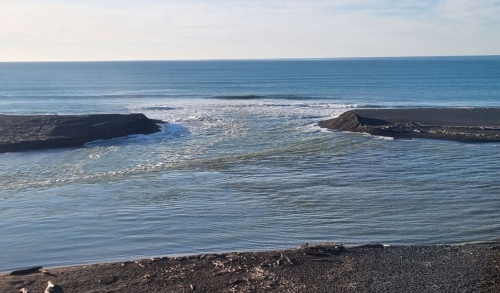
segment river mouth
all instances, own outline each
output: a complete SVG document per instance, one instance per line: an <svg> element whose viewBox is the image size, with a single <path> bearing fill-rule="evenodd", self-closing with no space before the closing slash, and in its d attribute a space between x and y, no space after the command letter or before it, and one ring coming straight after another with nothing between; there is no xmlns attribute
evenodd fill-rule
<svg viewBox="0 0 500 293"><path fill-rule="evenodd" d="M451 244L498 239L498 186L491 180L500 174L496 164L500 158L497 144L473 145L451 142L421 140L397 141L359 134L322 131L316 123L323 117L345 111L343 107L333 108L331 104L274 102L267 106L259 101L210 102L178 102L145 113L152 118L173 121L162 126L162 132L90 143L80 148L1 154L0 164L2 211L1 232L12 237L1 237L0 244L6 256L0 262L2 271L29 265L59 266L161 255L197 254L211 252L267 250L295 246L301 243L326 241L359 244L370 241L392 244ZM59 240L51 245L41 245L49 235Z"/></svg>
<svg viewBox="0 0 500 293"><path fill-rule="evenodd" d="M335 117L346 111L371 108L444 107L498 107L500 64L498 56L477 58L427 59L279 61L253 62L146 62L46 63L0 64L0 112L5 115L65 115L107 113L144 113L147 117L168 122L158 133L91 142L82 147L0 154L0 271L40 265L50 267L167 255L199 254L213 252L269 250L325 241L355 245L369 241L390 244L453 244L499 240L500 177L498 144L467 144L458 142L418 139L400 140L359 133L348 133L321 129L317 122Z"/></svg>

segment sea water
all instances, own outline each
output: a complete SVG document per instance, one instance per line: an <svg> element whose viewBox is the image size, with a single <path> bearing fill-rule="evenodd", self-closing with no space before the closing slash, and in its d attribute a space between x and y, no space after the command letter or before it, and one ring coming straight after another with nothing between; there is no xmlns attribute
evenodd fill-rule
<svg viewBox="0 0 500 293"><path fill-rule="evenodd" d="M369 241L391 244L454 244L500 240L500 143L470 144L426 139L396 140L360 134L321 130L316 123L351 109L381 107L500 107L500 57L406 58L313 60L210 61L46 63L0 63L0 114L38 114L145 113L148 117L168 121L159 133L92 142L84 147L0 154L0 272L35 265L58 266L156 256L287 248L322 241L358 244Z"/></svg>

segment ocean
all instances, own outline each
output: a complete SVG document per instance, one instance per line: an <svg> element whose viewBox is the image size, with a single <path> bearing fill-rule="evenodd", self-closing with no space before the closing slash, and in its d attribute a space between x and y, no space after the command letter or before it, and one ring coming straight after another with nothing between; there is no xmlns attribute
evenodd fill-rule
<svg viewBox="0 0 500 293"><path fill-rule="evenodd" d="M158 256L291 248L307 242L334 242L354 245L370 241L394 245L419 244L453 244L500 241L500 143L474 144L424 139L400 140L320 129L316 123L355 108L443 107L500 107L500 56L475 57L391 58L300 60L180 61L48 63L0 63L0 114L42 114L143 113L151 118L167 121L160 133L92 142L84 147L0 154L0 272L37 265L48 267L112 261Z"/></svg>

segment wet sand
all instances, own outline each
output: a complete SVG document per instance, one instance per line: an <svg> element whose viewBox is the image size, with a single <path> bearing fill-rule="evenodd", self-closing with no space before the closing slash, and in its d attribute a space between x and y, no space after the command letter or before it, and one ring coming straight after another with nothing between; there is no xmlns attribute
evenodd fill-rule
<svg viewBox="0 0 500 293"><path fill-rule="evenodd" d="M336 118L319 122L321 127L344 131L369 133L374 135L387 136L398 138L420 138L441 139L468 142L496 142L500 141L500 109L496 108L414 108L412 109L368 109L352 110L344 113Z"/></svg>
<svg viewBox="0 0 500 293"><path fill-rule="evenodd" d="M29 116L7 115L0 115L0 153L30 150L68 147L81 146L88 142L103 139L108 139L125 136L133 134L150 134L160 131L160 127L156 124L161 121L150 120L143 114L97 114L93 115L78 115L72 116L50 115L33 115Z"/></svg>
<svg viewBox="0 0 500 293"><path fill-rule="evenodd" d="M43 292L49 280L61 286L67 293L92 292L270 292L500 292L500 247L493 245L436 246L402 246L382 247L377 245L361 247L344 247L322 244L315 246L302 246L296 249L276 251L237 253L211 254L183 257L159 258L53 269L24 275L0 275L0 292L17 292L23 287L35 292Z"/></svg>

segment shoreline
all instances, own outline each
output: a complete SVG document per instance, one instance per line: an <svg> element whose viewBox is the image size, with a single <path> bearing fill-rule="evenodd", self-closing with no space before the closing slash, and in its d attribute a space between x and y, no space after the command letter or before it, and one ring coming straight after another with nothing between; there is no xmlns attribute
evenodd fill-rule
<svg viewBox="0 0 500 293"><path fill-rule="evenodd" d="M384 246L379 244L372 244L357 246L344 246L332 244L304 245L294 249L252 252L234 252L171 257L165 257L37 270L30 274L14 276L0 273L0 292L17 292L23 287L35 292L42 292L50 281L63 287L66 292L269 292L353 292L443 292L451 289L470 292L497 292L500 288L500 245L496 243L482 243L484 244Z"/></svg>
<svg viewBox="0 0 500 293"><path fill-rule="evenodd" d="M258 249L234 250L208 251L193 253L178 253L155 255L146 255L148 254L132 256L130 258L122 257L115 257L98 260L85 260L73 262L68 262L58 265L45 265L42 263L35 263L31 265L23 266L11 266L6 269L0 270L0 276L9 274L14 271L42 266L44 270L47 269L59 269L97 265L104 264L108 264L145 259L172 258L176 258L191 257L201 255L216 255L232 253L258 253L274 251L284 251L294 249L289 245L285 245L270 249L266 248ZM329 245L338 245L351 249L363 247L369 244L383 245L385 247L451 247L474 246L481 246L500 247L500 241L491 240L493 241L476 241L460 243L450 243L446 244L442 243L428 244L388 244L376 242L366 242L362 244L349 244L325 241L317 244L326 243ZM308 243L312 246L315 245Z"/></svg>

